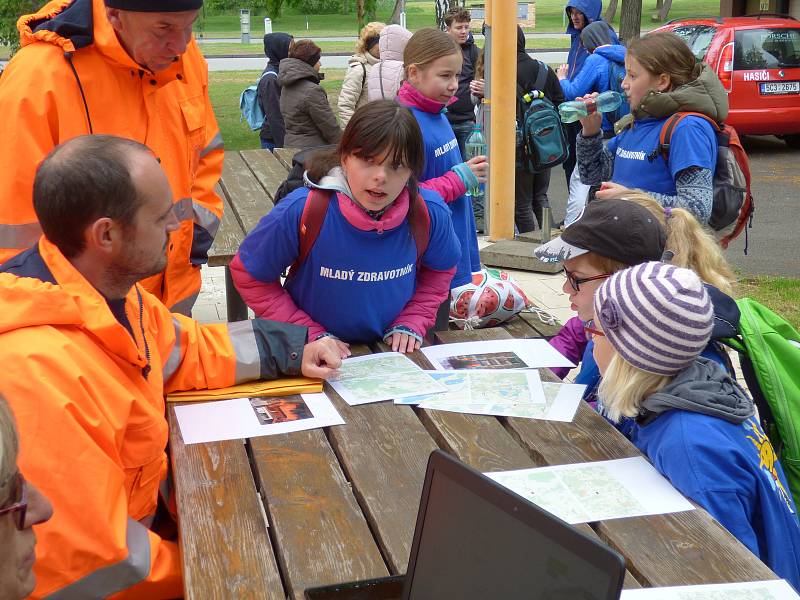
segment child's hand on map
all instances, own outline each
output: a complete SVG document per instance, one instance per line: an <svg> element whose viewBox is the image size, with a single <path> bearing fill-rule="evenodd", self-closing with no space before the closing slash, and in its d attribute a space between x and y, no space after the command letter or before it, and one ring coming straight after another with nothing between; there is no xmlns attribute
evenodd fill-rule
<svg viewBox="0 0 800 600"><path fill-rule="evenodd" d="M329 337L325 337L305 345L301 362L301 371L304 376L324 379L330 377L341 366L342 358L342 344L345 348L344 351L349 355L349 349L345 343Z"/></svg>
<svg viewBox="0 0 800 600"><path fill-rule="evenodd" d="M412 353L420 348L420 342L413 336L405 333L395 332L386 339L387 344L390 345L392 351L404 353Z"/></svg>

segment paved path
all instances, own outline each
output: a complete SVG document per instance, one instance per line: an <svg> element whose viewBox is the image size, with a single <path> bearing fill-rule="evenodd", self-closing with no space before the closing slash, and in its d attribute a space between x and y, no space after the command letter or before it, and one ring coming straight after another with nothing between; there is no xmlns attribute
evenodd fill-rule
<svg viewBox="0 0 800 600"><path fill-rule="evenodd" d="M217 58L207 57L208 66L210 71L255 70L259 70L263 69L265 62L265 57L249 57ZM550 64L560 64L566 62L568 53L563 51L555 50L551 51L528 52L532 57L543 61ZM349 55L342 56L338 55L323 54L321 62L323 68L346 68Z"/></svg>

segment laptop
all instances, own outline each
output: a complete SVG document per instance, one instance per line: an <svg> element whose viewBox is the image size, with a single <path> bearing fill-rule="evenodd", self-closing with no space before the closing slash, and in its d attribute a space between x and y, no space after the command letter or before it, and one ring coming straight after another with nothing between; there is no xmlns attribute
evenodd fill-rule
<svg viewBox="0 0 800 600"><path fill-rule="evenodd" d="M399 576L323 587L306 590L306 598L313 600L422 600L446 598L465 600L484 600L492 598L538 600L618 600L625 573L624 559L613 550L440 450L435 450L429 459L406 577Z"/></svg>

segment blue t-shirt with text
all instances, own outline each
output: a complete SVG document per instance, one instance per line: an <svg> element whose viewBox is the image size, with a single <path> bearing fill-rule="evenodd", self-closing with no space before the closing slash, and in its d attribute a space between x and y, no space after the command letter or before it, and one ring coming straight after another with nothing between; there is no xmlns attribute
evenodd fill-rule
<svg viewBox="0 0 800 600"><path fill-rule="evenodd" d="M308 256L296 272L286 280L285 286L296 305L329 332L347 342L368 343L379 339L415 293L417 248L407 219L399 226L382 232L361 230L350 224L342 214L336 199L332 198L320 232ZM267 282L277 281L286 268L295 261L299 253L299 225L309 189L301 188L293 192L264 217L241 245L239 255L246 270L255 278ZM428 246L421 260L422 264L434 270L448 270L458 262L460 246L454 232L448 209L437 193L427 190L420 190L430 216L430 233Z"/></svg>
<svg viewBox="0 0 800 600"><path fill-rule="evenodd" d="M669 164L658 150L661 129L666 119L650 119L636 120L632 126L619 135L609 140L607 148L615 158L611 181L629 188L640 188L644 191L676 196L675 178L680 171L692 166L708 169L714 172L717 156L717 146L716 135L711 125L700 117L689 116L683 119L673 131L669 153Z"/></svg>

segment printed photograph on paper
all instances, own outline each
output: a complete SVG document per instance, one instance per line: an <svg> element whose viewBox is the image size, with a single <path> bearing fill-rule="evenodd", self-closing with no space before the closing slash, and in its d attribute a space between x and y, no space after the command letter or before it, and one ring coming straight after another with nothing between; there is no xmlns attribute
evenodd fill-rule
<svg viewBox="0 0 800 600"><path fill-rule="evenodd" d="M474 354L460 355L442 358L439 363L446 369L451 370L474 369L511 369L526 368L528 365L514 352L509 351L505 352L496 352L480 354Z"/></svg>
<svg viewBox="0 0 800 600"><path fill-rule="evenodd" d="M306 419L313 418L313 414L303 399L299 397L293 399L277 397L250 397L249 402L260 424L265 425L295 421Z"/></svg>

